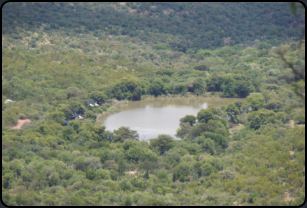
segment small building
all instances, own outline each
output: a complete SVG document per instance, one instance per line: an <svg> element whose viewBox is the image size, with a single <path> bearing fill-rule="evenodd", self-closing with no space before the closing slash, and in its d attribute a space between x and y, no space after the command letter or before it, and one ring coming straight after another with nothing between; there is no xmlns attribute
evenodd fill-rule
<svg viewBox="0 0 307 208"><path fill-rule="evenodd" d="M89 106L92 107L98 107L99 105L98 106L97 102L89 102Z"/></svg>
<svg viewBox="0 0 307 208"><path fill-rule="evenodd" d="M73 117L72 115L71 119L75 119L80 118L78 117L82 115L79 114L73 114Z"/></svg>
<svg viewBox="0 0 307 208"><path fill-rule="evenodd" d="M11 102L15 102L14 101L10 99L7 99L3 102L6 104Z"/></svg>

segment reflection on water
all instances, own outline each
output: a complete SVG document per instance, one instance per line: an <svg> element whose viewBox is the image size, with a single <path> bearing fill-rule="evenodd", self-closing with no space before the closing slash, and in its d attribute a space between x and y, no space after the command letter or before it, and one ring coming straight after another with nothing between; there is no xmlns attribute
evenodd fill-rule
<svg viewBox="0 0 307 208"><path fill-rule="evenodd" d="M139 140L147 140L153 138L157 138L158 135L163 134L171 135L175 138L176 131L179 127L180 119L186 115L192 115L196 116L200 109L206 109L209 105L213 105L220 107L239 100L243 101L243 99L233 98L222 98L186 97L178 97L174 98L152 98L140 101L129 102L127 105L116 107L120 112L109 116L105 119L100 121L101 125L105 125L107 130L112 131L122 126L130 127L130 129L135 130L139 133Z"/></svg>

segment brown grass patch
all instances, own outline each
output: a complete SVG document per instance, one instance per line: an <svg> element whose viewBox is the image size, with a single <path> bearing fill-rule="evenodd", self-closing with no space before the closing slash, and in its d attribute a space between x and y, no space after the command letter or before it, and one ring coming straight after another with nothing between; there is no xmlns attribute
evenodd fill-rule
<svg viewBox="0 0 307 208"><path fill-rule="evenodd" d="M21 129L21 126L26 122L31 122L31 120L29 119L19 119L18 122L19 123L15 126L10 128L13 129Z"/></svg>
<svg viewBox="0 0 307 208"><path fill-rule="evenodd" d="M285 195L282 200L286 201L290 201L295 199L291 197L290 196L290 195L288 191L287 192L286 190Z"/></svg>
<svg viewBox="0 0 307 208"><path fill-rule="evenodd" d="M124 173L127 174L131 176L137 176L137 172L138 173L135 169L134 171L128 171Z"/></svg>

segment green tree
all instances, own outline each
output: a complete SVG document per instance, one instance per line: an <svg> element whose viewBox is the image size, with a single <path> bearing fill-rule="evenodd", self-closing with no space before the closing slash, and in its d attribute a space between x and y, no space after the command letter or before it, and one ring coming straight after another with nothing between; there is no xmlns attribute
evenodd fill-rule
<svg viewBox="0 0 307 208"><path fill-rule="evenodd" d="M177 128L176 135L177 137L182 138L187 134L188 134L191 128L191 127L190 123L187 123L183 122L180 124L180 128L178 130Z"/></svg>
<svg viewBox="0 0 307 208"><path fill-rule="evenodd" d="M164 85L163 81L159 78L155 78L157 79L154 79L149 88L149 90L150 94L151 94L157 97L158 96L162 94Z"/></svg>
<svg viewBox="0 0 307 208"><path fill-rule="evenodd" d="M234 91L238 96L242 97L246 97L249 93L253 91L254 87L251 80L251 77L244 75L240 74L237 74L233 75L233 77L235 79L234 86Z"/></svg>
<svg viewBox="0 0 307 208"><path fill-rule="evenodd" d="M104 162L104 166L103 167L110 170L118 170L119 165L114 161L116 160L107 160ZM112 178L112 175L111 176Z"/></svg>
<svg viewBox="0 0 307 208"><path fill-rule="evenodd" d="M48 126L50 125L42 124L36 128L36 131L40 133L41 134L46 136L47 135L55 135L54 131Z"/></svg>
<svg viewBox="0 0 307 208"><path fill-rule="evenodd" d="M122 78L119 82L119 83L114 86L112 90L113 96L119 100L127 99L128 100L139 100L141 99L142 89L141 85L138 79L134 77L130 77L126 78Z"/></svg>
<svg viewBox="0 0 307 208"><path fill-rule="evenodd" d="M86 169L86 165L87 167L86 162L86 157L84 156L79 156L75 158L73 162L74 165L76 170L80 170L85 171Z"/></svg>
<svg viewBox="0 0 307 208"><path fill-rule="evenodd" d="M86 178L90 179L88 180L93 180L96 176L96 171L92 169L88 170L86 174Z"/></svg>
<svg viewBox="0 0 307 208"><path fill-rule="evenodd" d="M55 200L55 196L51 195L47 195L44 199L43 202L45 205L50 206L56 206L58 204Z"/></svg>
<svg viewBox="0 0 307 208"><path fill-rule="evenodd" d="M139 168L142 170L145 170L145 178L149 179L149 171L155 169L156 167L156 163L147 159L143 161L139 164Z"/></svg>
<svg viewBox="0 0 307 208"><path fill-rule="evenodd" d="M73 100L69 101L69 109L74 113L80 114L83 115L85 113L86 109L81 103L77 101L71 101Z"/></svg>
<svg viewBox="0 0 307 208"><path fill-rule="evenodd" d="M60 111L54 111L56 112L52 112L49 116L49 118L56 122L61 124L64 125L65 119L65 113Z"/></svg>
<svg viewBox="0 0 307 208"><path fill-rule="evenodd" d="M6 171L6 173L3 172L3 186L5 189L9 189L12 183L13 183L14 175L12 171Z"/></svg>
<svg viewBox="0 0 307 208"><path fill-rule="evenodd" d="M97 91L93 91L90 95L90 98L94 100L100 105L106 102L107 98L105 94L101 92Z"/></svg>
<svg viewBox="0 0 307 208"><path fill-rule="evenodd" d="M138 163L138 161L143 154L144 154L144 150L142 148L138 147L134 147L136 146L132 147L126 152L126 156L128 160L133 160L137 165Z"/></svg>
<svg viewBox="0 0 307 208"><path fill-rule="evenodd" d="M2 113L2 119L6 125L11 126L11 125L13 126L17 125L19 117L18 116L19 110L17 108L13 107L14 108L8 108L3 112Z"/></svg>
<svg viewBox="0 0 307 208"><path fill-rule="evenodd" d="M183 182L186 176L187 177L190 173L190 169L189 165L185 162L183 162L181 163L175 167L174 167L172 171L173 173L173 182L174 182L178 179L182 181Z"/></svg>
<svg viewBox="0 0 307 208"><path fill-rule="evenodd" d="M167 151L173 147L174 147L175 143L175 141L171 136L167 135L159 135L157 139L151 139L150 142L150 146L152 149L156 149L159 153L161 155L162 155Z"/></svg>
<svg viewBox="0 0 307 208"><path fill-rule="evenodd" d="M253 95L249 95L246 99L243 105L243 108L247 109L247 108L251 107L252 112L253 111L255 111L259 110L259 109L264 107L265 101L262 95L260 94L251 94Z"/></svg>
<svg viewBox="0 0 307 208"><path fill-rule="evenodd" d="M212 112L206 109L201 109L197 114L197 119L199 123L206 123L210 120L213 119L213 115Z"/></svg>
<svg viewBox="0 0 307 208"><path fill-rule="evenodd" d="M226 112L230 122L237 123L238 121L237 116L240 115L240 111L237 108L232 102L231 104L229 104L226 108Z"/></svg>
<svg viewBox="0 0 307 208"><path fill-rule="evenodd" d="M77 120L72 120L70 121L69 121L68 125L74 129L72 130L76 131L74 132L71 130L73 129L67 130L67 134L74 134L75 132L79 133L81 129L79 128L81 128L83 123L81 122L83 121Z"/></svg>
<svg viewBox="0 0 307 208"><path fill-rule="evenodd" d="M223 92L223 97L233 97L235 92L234 89L235 84L235 80L231 77L225 77L225 78L221 86L221 88Z"/></svg>
<svg viewBox="0 0 307 208"><path fill-rule="evenodd" d="M216 151L215 150L215 144L214 140L210 139L211 138L207 138L205 139L204 140L204 141L201 145L202 149L207 152L211 154L212 155L214 155Z"/></svg>
<svg viewBox="0 0 307 208"><path fill-rule="evenodd" d="M261 93L264 98L266 103L269 101L270 97L271 97L270 92L269 90L265 90L261 91Z"/></svg>
<svg viewBox="0 0 307 208"><path fill-rule="evenodd" d="M86 116L86 118L91 119L94 121L96 121L97 115L92 111L87 111Z"/></svg>
<svg viewBox="0 0 307 208"><path fill-rule="evenodd" d="M193 91L196 95L200 95L204 93L205 91L205 82L203 78L199 77L193 80L193 82L192 87L193 85Z"/></svg>
<svg viewBox="0 0 307 208"><path fill-rule="evenodd" d="M186 85L183 83L178 83L174 85L174 93L177 94L185 95L186 94L188 90Z"/></svg>
<svg viewBox="0 0 307 208"><path fill-rule="evenodd" d="M210 71L209 67L206 65L199 65L192 67L196 70L203 71ZM201 56L205 53L203 52L199 53L196 55L201 55ZM209 52L205 54L210 55L211 55L211 52ZM207 50L206 50L204 51L209 51Z"/></svg>
<svg viewBox="0 0 307 208"><path fill-rule="evenodd" d="M166 203L160 200L156 199L149 199L151 200L147 200L144 204L144 206L166 206Z"/></svg>
<svg viewBox="0 0 307 208"><path fill-rule="evenodd" d="M281 102L281 101L275 99L271 99L265 106L265 108L269 110L273 110L274 112L278 112L282 110L282 106L283 106Z"/></svg>
<svg viewBox="0 0 307 208"><path fill-rule="evenodd" d="M235 106L240 110L241 113L241 108L243 103L241 101L238 101L234 102Z"/></svg>
<svg viewBox="0 0 307 208"><path fill-rule="evenodd" d="M73 113L72 112L68 107L68 106L65 105L64 107L63 105L59 107L58 110L59 111L64 113L65 114L65 118L68 119L71 117L72 117Z"/></svg>
<svg viewBox="0 0 307 208"><path fill-rule="evenodd" d="M67 95L67 99L70 99L71 97L75 97L83 93L76 87L69 87L69 89L68 87L66 91Z"/></svg>
<svg viewBox="0 0 307 208"><path fill-rule="evenodd" d="M55 186L59 184L60 180L60 178L58 173L55 172L51 174L48 178L49 186Z"/></svg>
<svg viewBox="0 0 307 208"><path fill-rule="evenodd" d="M192 127L196 122L196 117L192 115L187 115L179 120L181 121L179 122L183 123L187 123L188 122Z"/></svg>
<svg viewBox="0 0 307 208"><path fill-rule="evenodd" d="M247 119L250 123L250 127L256 130L260 128L261 125L264 125L270 123L275 123L275 115L274 111L265 109L260 109L260 110L253 112L249 113L247 117Z"/></svg>
<svg viewBox="0 0 307 208"><path fill-rule="evenodd" d="M119 142L123 143L126 139L132 139L138 141L139 136L137 132L133 130L130 130L129 127L123 127L123 126L118 129L119 130L114 130L115 135L113 139L113 142Z"/></svg>
<svg viewBox="0 0 307 208"><path fill-rule="evenodd" d="M207 91L213 91L217 92L221 91L221 87L223 82L224 82L224 76L221 76L216 73L211 74L209 77L206 78Z"/></svg>

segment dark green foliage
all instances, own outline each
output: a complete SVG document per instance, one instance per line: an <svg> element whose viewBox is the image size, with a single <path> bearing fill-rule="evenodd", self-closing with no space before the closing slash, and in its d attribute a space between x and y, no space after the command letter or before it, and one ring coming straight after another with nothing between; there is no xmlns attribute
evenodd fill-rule
<svg viewBox="0 0 307 208"><path fill-rule="evenodd" d="M205 65L200 65L192 67L196 70L203 71L209 71L209 67Z"/></svg>
<svg viewBox="0 0 307 208"><path fill-rule="evenodd" d="M260 110L253 112L249 113L247 118L250 123L250 127L255 129L259 129L261 125L264 125L270 123L274 123L275 121L275 115L274 111L269 110L265 109L260 109Z"/></svg>
<svg viewBox="0 0 307 208"><path fill-rule="evenodd" d="M214 140L213 140L209 138L205 139L204 140L201 144L202 149L207 152L211 154L212 155L216 154L215 153L215 145Z"/></svg>
<svg viewBox="0 0 307 208"><path fill-rule="evenodd" d="M140 100L142 92L140 82L135 78L122 78L119 83L115 85L112 91L113 95L113 96L119 100L127 99L128 100Z"/></svg>
<svg viewBox="0 0 307 208"><path fill-rule="evenodd" d="M199 111L197 115L197 119L199 123L206 123L210 120L213 119L213 115L211 111L204 109L203 109Z"/></svg>
<svg viewBox="0 0 307 208"><path fill-rule="evenodd" d="M174 89L173 93L175 94L179 94L184 95L186 94L188 90L185 84L181 83L176 84L174 85Z"/></svg>
<svg viewBox="0 0 307 208"><path fill-rule="evenodd" d="M80 102L74 101L69 101L69 106L70 110L74 113L83 115L85 113L86 109Z"/></svg>
<svg viewBox="0 0 307 208"><path fill-rule="evenodd" d="M237 123L238 121L237 116L241 114L240 113L239 109L235 105L231 103L232 104L229 104L226 108L225 112L226 112L230 122Z"/></svg>
<svg viewBox="0 0 307 208"><path fill-rule="evenodd" d="M109 146L109 144L105 142L101 141L102 142L93 142L88 145L88 148L91 149L98 149L103 147L108 148Z"/></svg>
<svg viewBox="0 0 307 208"><path fill-rule="evenodd" d="M226 138L223 137L223 135L210 132L205 132L201 134L203 135L201 136L206 136L204 137L209 138L213 140L216 144L221 146L222 148L226 148L228 146L228 142Z"/></svg>
<svg viewBox="0 0 307 208"><path fill-rule="evenodd" d="M156 149L159 153L161 155L163 155L166 151L170 149L175 145L175 141L171 136L165 135L159 135L157 139L151 139L150 142L150 146L152 149Z"/></svg>
<svg viewBox="0 0 307 208"><path fill-rule="evenodd" d="M266 109L271 110L273 110L275 112L281 111L282 107L282 103L280 101L276 100L270 100L266 105Z"/></svg>
<svg viewBox="0 0 307 208"><path fill-rule="evenodd" d="M149 89L150 94L155 95L153 96L158 96L162 94L163 91L162 90L164 86L164 84L162 80L158 78L157 78L154 80L153 81L150 86Z"/></svg>
<svg viewBox="0 0 307 208"><path fill-rule="evenodd" d="M95 91L90 94L90 98L91 98L96 101L98 101L96 102L100 105L106 102L106 95L105 95L101 92Z"/></svg>
<svg viewBox="0 0 307 208"><path fill-rule="evenodd" d="M87 111L85 118L92 119L90 120L96 121L97 115L92 111Z"/></svg>
<svg viewBox="0 0 307 208"><path fill-rule="evenodd" d="M192 84L193 89L193 92L197 95L203 94L205 91L205 82L203 78L199 77L197 78L193 81L193 86Z"/></svg>
<svg viewBox="0 0 307 208"><path fill-rule="evenodd" d="M173 168L173 180L174 182L178 179L183 182L185 178L185 177L189 175L190 171L189 167L187 163L182 163Z"/></svg>
<svg viewBox="0 0 307 208"><path fill-rule="evenodd" d="M251 79L251 77L243 75L234 75L234 77L232 77L236 80L235 83L234 88L234 92L240 97L246 97L249 93L253 91L253 87Z"/></svg>
<svg viewBox="0 0 307 208"><path fill-rule="evenodd" d="M242 102L241 101L237 101L233 103L235 104L235 105L239 110L242 106Z"/></svg>
<svg viewBox="0 0 307 208"><path fill-rule="evenodd" d="M267 90L275 90L279 89L279 86L275 84L265 84L267 85L263 85L262 87Z"/></svg>
<svg viewBox="0 0 307 208"><path fill-rule="evenodd" d="M172 75L174 72L170 70L162 69L164 70L160 70L155 73L158 75L163 75L161 76L165 75L172 76Z"/></svg>
<svg viewBox="0 0 307 208"><path fill-rule="evenodd" d="M93 180L96 176L96 172L94 170L90 169L91 170L88 170L86 174L86 178L90 179L88 180Z"/></svg>
<svg viewBox="0 0 307 208"><path fill-rule="evenodd" d="M114 130L115 135L113 141L116 142L121 142L121 143L125 141L127 139L139 140L138 139L139 135L138 134L135 130L130 130L129 127L121 127L117 130Z"/></svg>
<svg viewBox="0 0 307 208"><path fill-rule="evenodd" d="M155 199L151 199L147 201L143 204L146 206L166 206L166 203L160 200Z"/></svg>
<svg viewBox="0 0 307 208"><path fill-rule="evenodd" d="M186 116L180 119L181 124L182 123L186 123L187 121L192 127L196 122L196 117L192 115L186 115Z"/></svg>
<svg viewBox="0 0 307 208"><path fill-rule="evenodd" d="M235 92L234 86L235 80L233 78L229 77L227 77L224 81L221 86L221 88L223 92L223 97L233 97Z"/></svg>
<svg viewBox="0 0 307 208"><path fill-rule="evenodd" d="M215 73L212 74L208 77L206 79L207 91L221 91L221 86L224 80L222 76L220 76Z"/></svg>
<svg viewBox="0 0 307 208"><path fill-rule="evenodd" d="M264 107L265 100L264 99L262 95L260 94L253 94L249 96L248 96L245 101L243 105L244 108L249 108L250 106L252 111L256 111L259 110L259 109Z"/></svg>
<svg viewBox="0 0 307 208"><path fill-rule="evenodd" d="M24 17L20 19L15 15L7 15L4 19L4 33L11 33L12 38L19 39L22 37L11 29L26 22L28 28L33 29L42 21L48 24L44 27L46 31L50 29L59 29L59 27L74 27L81 31L80 27L85 27L84 31L89 30L103 30L112 35L119 35L118 25L125 29L120 32L125 35L136 36L135 29L141 29L147 31L159 31L163 33L174 34L179 34L186 36L185 41L173 40L167 44L163 43L155 44L155 48L159 50L168 49L185 52L187 51L188 47L197 48L209 48L221 46L222 42L219 37L230 37L230 44L233 45L247 41L251 41L266 36L273 44L275 40L283 37L278 31L282 29L284 35L289 36L294 35L298 37L299 25L304 19L299 15L295 16L295 23L292 24L292 28L288 27L292 20L292 15L286 3L276 5L272 3L267 3L264 7L262 2L233 4L225 3L196 3L192 6L187 6L186 3L180 3L172 4L154 2L156 3L141 3L136 9L136 14L130 15L122 10L116 10L108 4L94 4L82 5L77 3L72 6L65 3L61 4L62 11L59 13L57 4L49 3L43 6L39 4L24 4L23 9L20 8L14 3L7 4L4 11L9 14L12 10ZM282 24L278 24L274 21L269 21L271 10L275 11L274 16ZM166 16L162 11L170 9L174 10L178 15L171 14ZM229 28L227 35L219 30L213 28L217 25L222 28ZM259 49L268 49L270 45L261 42L258 46ZM94 5L98 8L89 15L88 11ZM240 18L245 18L247 22L238 22ZM105 29L108 25L114 25L114 28ZM256 26L266 21L266 24L261 27ZM220 17L216 17L215 13L221 13ZM138 16L146 11L146 15ZM251 11L248 16L246 11ZM232 20L227 18L232 15ZM133 3L131 7L137 7ZM157 8L152 9L151 5ZM303 12L298 10L300 15ZM36 46L33 40L33 47ZM44 9L48 7L48 12ZM14 26L9 24L14 22ZM211 29L211 33L207 32ZM200 35L195 36L195 33Z"/></svg>
<svg viewBox="0 0 307 208"><path fill-rule="evenodd" d="M137 165L139 158L140 160L140 158L144 153L144 152L141 148L137 147L133 147L131 148L126 152L126 156L128 160L133 160Z"/></svg>
<svg viewBox="0 0 307 208"><path fill-rule="evenodd" d="M51 113L49 117L51 119L54 121L63 125L65 121L65 113L58 111L54 111L56 112Z"/></svg>

